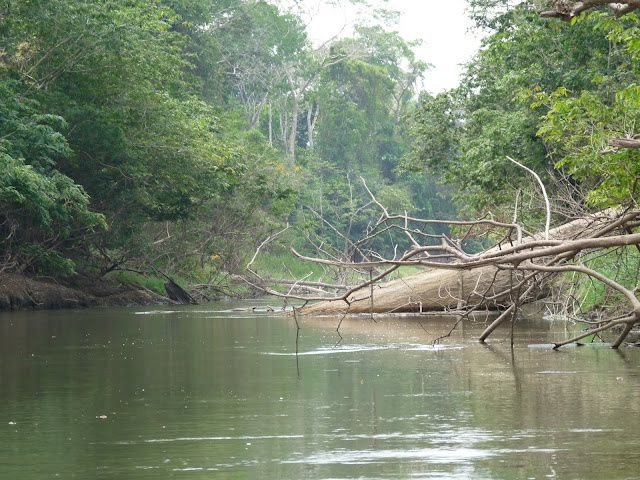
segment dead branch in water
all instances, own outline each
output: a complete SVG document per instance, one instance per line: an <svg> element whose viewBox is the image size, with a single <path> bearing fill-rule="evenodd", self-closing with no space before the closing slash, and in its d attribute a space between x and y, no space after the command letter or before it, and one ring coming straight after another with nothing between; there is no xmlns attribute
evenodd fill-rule
<svg viewBox="0 0 640 480"><path fill-rule="evenodd" d="M274 236L261 244L248 267L251 275L244 280L254 287L273 295L305 301L305 306L296 309L296 315L324 315L344 317L351 314L372 314L439 311L456 313L458 319L451 331L472 312L484 309L498 310L502 313L486 328L478 340L483 342L504 322L511 319L512 325L521 306L549 294L554 280L558 275L570 273L599 282L622 299L627 306L618 305L617 313L601 320L576 337L556 343L554 349L621 325L622 330L612 347L618 348L635 325L640 324L640 304L635 291L589 266L585 255L615 248L640 245L640 233L634 232L640 224L640 211L613 209L582 216L551 229L551 203L539 175L511 159L532 174L541 188L546 207L546 226L542 234L524 236L525 227L517 222L517 214L511 223L498 221L489 216L475 220L439 220L415 218L406 214L391 214L362 180L363 186L371 200L366 206L375 206L380 213L376 221L371 222L358 239L353 240L347 235L340 236L345 245L342 255L336 250L328 256L320 247L316 251L317 255L304 255L292 248L292 252L298 259L320 267L325 271L335 269L341 282L311 281L307 278L274 281L260 277L249 268L259 252ZM493 245L479 252L470 252L464 242L444 234L438 235L425 231L425 226L438 225L467 230L463 237L494 239ZM389 236L393 231L404 236L405 251L398 252L400 241L386 252L374 250L373 244L382 236ZM402 278L391 279L391 275L406 267L420 268L422 272ZM286 293L270 285L288 286ZM353 281L359 272L362 279ZM473 233L474 229L481 232L481 236ZM344 281L348 276L351 286Z"/></svg>

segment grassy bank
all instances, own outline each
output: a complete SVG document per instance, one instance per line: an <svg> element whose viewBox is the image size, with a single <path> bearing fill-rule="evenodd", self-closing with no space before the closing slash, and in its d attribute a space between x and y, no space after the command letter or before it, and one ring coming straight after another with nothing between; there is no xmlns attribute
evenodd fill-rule
<svg viewBox="0 0 640 480"><path fill-rule="evenodd" d="M568 273L559 277L557 284L559 296L564 299L564 313L579 315L585 315L607 309L616 310L626 305L627 301L620 294L609 289L600 281L579 273ZM631 246L584 255L580 260L586 266L600 272L609 278L632 290L640 286L640 253L635 246Z"/></svg>

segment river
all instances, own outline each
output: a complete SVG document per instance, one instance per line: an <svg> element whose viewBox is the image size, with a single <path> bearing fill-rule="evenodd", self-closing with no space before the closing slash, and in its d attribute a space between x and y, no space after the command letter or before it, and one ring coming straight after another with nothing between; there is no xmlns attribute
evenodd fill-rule
<svg viewBox="0 0 640 480"><path fill-rule="evenodd" d="M451 320L357 319L344 321L340 344L334 321L302 319L296 356L296 324L291 317L232 310L237 304L222 303L204 306L164 309L101 309L70 311L5 313L0 316L0 479L98 478L103 479L444 479L640 479L640 348L614 350L593 345L556 352L541 344L566 336L564 323L530 322L517 326L513 351L506 340L509 331L498 331L487 346L475 342L483 324L469 323L436 346L431 339L447 331Z"/></svg>

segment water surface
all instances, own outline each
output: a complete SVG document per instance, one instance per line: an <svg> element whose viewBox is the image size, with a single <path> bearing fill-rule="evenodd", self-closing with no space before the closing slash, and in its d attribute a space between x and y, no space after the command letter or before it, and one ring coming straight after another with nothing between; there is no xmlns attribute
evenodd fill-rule
<svg viewBox="0 0 640 480"><path fill-rule="evenodd" d="M475 342L484 324L467 324L437 346L431 340L447 332L452 320L357 319L344 321L339 340L333 320L302 319L296 355L296 328L293 318L235 310L226 304L164 310L124 309L0 314L0 478L25 480L49 478L158 479L264 479L339 479L526 478L615 479L640 478L640 349L614 350L593 346L554 351L539 345L565 336L564 326L541 321L518 326L513 351L503 330L488 345Z"/></svg>

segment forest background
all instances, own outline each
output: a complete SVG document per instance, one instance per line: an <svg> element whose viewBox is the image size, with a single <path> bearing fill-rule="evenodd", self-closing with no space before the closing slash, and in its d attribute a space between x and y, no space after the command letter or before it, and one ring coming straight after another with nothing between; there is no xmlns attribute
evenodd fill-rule
<svg viewBox="0 0 640 480"><path fill-rule="evenodd" d="M264 239L292 225L263 251L253 268L266 276L319 279L323 273L291 258L287 247L339 256L348 241L359 237L378 213L362 186L360 176L389 210L430 218L476 218L487 215L502 222L511 219L517 202L521 219L535 231L544 220L544 206L534 181L506 157L515 158L541 175L553 199L555 218L565 220L612 206L637 206L640 165L637 130L640 113L640 37L636 12L617 17L598 8L569 20L541 18L539 1L469 0L469 14L485 35L481 49L466 67L460 86L437 95L420 92L421 79L429 74L428 65L415 57L415 45L393 30L394 15L381 3L368 5L371 15L347 34L314 46L298 13L274 2L247 0L1 0L0 13L0 270L72 283L79 277L135 282L160 291L159 271L179 279L184 286L207 285L214 291L238 292L231 275L241 272ZM408 240L391 236L379 239L378 251L389 253ZM637 257L630 257L626 281L637 284ZM484 242L480 232L466 243ZM625 149L614 143L626 138Z"/></svg>

